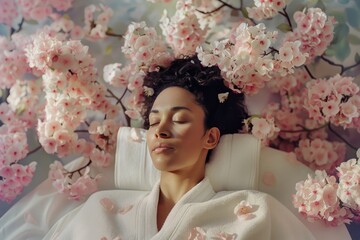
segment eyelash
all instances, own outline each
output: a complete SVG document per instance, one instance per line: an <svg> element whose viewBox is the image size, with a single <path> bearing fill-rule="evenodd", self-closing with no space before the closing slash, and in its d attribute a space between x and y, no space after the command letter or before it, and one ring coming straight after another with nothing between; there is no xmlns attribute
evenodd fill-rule
<svg viewBox="0 0 360 240"><path fill-rule="evenodd" d="M153 123L148 125L150 126L149 127L155 126L155 125L159 123Z"/></svg>
<svg viewBox="0 0 360 240"><path fill-rule="evenodd" d="M154 122L156 123L149 124L149 127L152 127L160 123L158 122ZM185 121L174 121L172 122L182 124L187 122Z"/></svg>

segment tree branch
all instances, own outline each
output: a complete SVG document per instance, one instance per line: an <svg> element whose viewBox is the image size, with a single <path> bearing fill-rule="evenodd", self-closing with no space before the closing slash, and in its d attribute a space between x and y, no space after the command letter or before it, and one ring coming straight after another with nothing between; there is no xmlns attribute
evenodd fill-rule
<svg viewBox="0 0 360 240"><path fill-rule="evenodd" d="M357 148L348 141L342 136L333 129L330 123L328 125L328 129L336 136L344 142L351 148L356 151L359 148Z"/></svg>
<svg viewBox="0 0 360 240"><path fill-rule="evenodd" d="M345 72L351 69L360 65L360 61L350 66L346 67L344 65L336 63L331 60L327 58L323 55L320 56L322 60L323 60L329 64L333 66L340 67L341 71L340 69L340 75L341 75Z"/></svg>
<svg viewBox="0 0 360 240"><path fill-rule="evenodd" d="M304 67L307 72L312 79L316 79L309 69L308 66L304 65Z"/></svg>
<svg viewBox="0 0 360 240"><path fill-rule="evenodd" d="M81 171L82 170L91 165L92 161L93 160L89 159L89 162L84 166L78 169L73 171L67 172L68 175L69 173L69 178L72 178L74 174L74 173L78 172L80 176L82 176Z"/></svg>
<svg viewBox="0 0 360 240"><path fill-rule="evenodd" d="M14 35L13 34L18 32L21 31L24 21L24 18L22 18L20 23L18 25L18 29L17 30L12 27L11 26L10 32L10 36Z"/></svg>
<svg viewBox="0 0 360 240"><path fill-rule="evenodd" d="M39 146L32 150L27 153L26 157L27 157L32 154L36 152L42 148L41 144L40 146Z"/></svg>
<svg viewBox="0 0 360 240"><path fill-rule="evenodd" d="M278 13L280 14L286 18L292 32L293 30L293 29L291 21L289 16L286 10L286 7L284 7L283 10L283 12L279 11Z"/></svg>
<svg viewBox="0 0 360 240"><path fill-rule="evenodd" d="M242 9L242 1L240 1L240 7L238 8L222 0L216 0L221 3L223 3L220 6L212 10L207 12L197 9L195 10L203 14L211 14L220 10L224 7L229 7L229 8L234 10L241 11Z"/></svg>
<svg viewBox="0 0 360 240"><path fill-rule="evenodd" d="M109 30L108 30L104 33L108 36L115 37L123 38L123 35L122 34L118 34L113 32Z"/></svg>

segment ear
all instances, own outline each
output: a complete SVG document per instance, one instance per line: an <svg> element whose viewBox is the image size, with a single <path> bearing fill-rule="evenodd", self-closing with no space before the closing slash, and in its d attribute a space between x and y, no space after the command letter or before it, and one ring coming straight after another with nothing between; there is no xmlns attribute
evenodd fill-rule
<svg viewBox="0 0 360 240"><path fill-rule="evenodd" d="M213 127L209 129L208 128L205 141L204 148L209 150L210 149L214 149L217 145L220 139L220 131L217 127Z"/></svg>

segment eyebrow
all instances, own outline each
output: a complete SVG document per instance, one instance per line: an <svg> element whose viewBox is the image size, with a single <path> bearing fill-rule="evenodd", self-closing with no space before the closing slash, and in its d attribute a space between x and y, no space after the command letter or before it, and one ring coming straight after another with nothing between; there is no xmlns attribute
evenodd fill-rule
<svg viewBox="0 0 360 240"><path fill-rule="evenodd" d="M193 111L189 108L184 106L174 106L176 107L172 107L170 110L170 111L175 112L181 110L186 110L191 112ZM152 113L159 113L159 110L155 109L153 109L149 112Z"/></svg>

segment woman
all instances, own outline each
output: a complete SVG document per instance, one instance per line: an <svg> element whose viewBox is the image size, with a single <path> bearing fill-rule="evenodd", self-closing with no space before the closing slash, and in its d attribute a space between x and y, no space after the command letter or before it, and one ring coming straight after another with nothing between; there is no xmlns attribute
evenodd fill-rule
<svg viewBox="0 0 360 240"><path fill-rule="evenodd" d="M253 191L225 192L215 193L205 173L205 165L212 151L216 146L222 134L235 133L240 130L247 115L244 105L244 95L235 93L225 85L217 67L203 67L196 56L191 58L175 60L170 67L147 74L144 83L147 95L144 108L145 125L148 129L147 134L147 144L155 167L161 171L160 181L154 186L151 192L115 190L98 192L92 195L86 203L74 210L58 221L43 239L189 239L315 239L301 222L275 199L268 195Z"/></svg>

